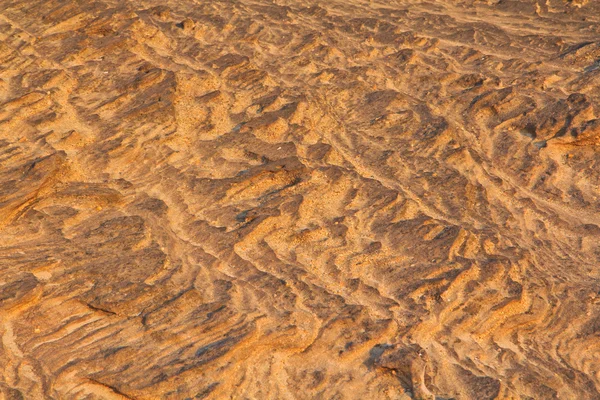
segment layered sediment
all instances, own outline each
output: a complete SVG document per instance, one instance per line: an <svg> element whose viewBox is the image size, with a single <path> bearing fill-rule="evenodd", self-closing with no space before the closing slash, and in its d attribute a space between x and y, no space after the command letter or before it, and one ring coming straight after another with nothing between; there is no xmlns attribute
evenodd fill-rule
<svg viewBox="0 0 600 400"><path fill-rule="evenodd" d="M0 392L7 399L559 399L600 399L600 341L600 152L600 4L593 1L532 0L476 1L147 0L117 1L4 0L0 4Z"/></svg>

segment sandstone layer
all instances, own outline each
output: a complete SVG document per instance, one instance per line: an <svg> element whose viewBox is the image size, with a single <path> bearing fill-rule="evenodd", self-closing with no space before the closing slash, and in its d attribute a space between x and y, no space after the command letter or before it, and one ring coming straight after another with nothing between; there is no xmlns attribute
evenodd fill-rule
<svg viewBox="0 0 600 400"><path fill-rule="evenodd" d="M89 0L0 0L0 399L600 399L600 3L595 1L531 0L326 0Z"/></svg>

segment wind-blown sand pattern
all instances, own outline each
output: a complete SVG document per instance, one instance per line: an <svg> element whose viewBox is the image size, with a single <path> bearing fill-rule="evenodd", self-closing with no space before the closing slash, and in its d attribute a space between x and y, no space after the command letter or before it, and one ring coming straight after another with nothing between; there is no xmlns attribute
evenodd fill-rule
<svg viewBox="0 0 600 400"><path fill-rule="evenodd" d="M600 399L600 118L600 3L595 1L531 0L447 1L367 0L144 0L118 1L0 0L0 399Z"/></svg>

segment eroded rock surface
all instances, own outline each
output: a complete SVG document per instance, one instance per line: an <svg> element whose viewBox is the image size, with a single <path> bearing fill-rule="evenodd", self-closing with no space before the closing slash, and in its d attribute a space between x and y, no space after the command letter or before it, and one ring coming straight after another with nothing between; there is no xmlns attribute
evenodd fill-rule
<svg viewBox="0 0 600 400"><path fill-rule="evenodd" d="M595 1L531 0L447 1L367 0L145 0L117 1L1 0L0 11L0 398L14 399L600 399L600 369L600 167L600 4Z"/></svg>

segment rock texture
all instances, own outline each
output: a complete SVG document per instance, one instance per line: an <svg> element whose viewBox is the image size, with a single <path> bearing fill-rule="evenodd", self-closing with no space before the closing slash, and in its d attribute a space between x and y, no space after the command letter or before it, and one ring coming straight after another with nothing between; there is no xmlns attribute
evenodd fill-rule
<svg viewBox="0 0 600 400"><path fill-rule="evenodd" d="M600 399L600 48L600 5L597 1L529 0L372 0L89 0L0 0L0 398L11 399Z"/></svg>

